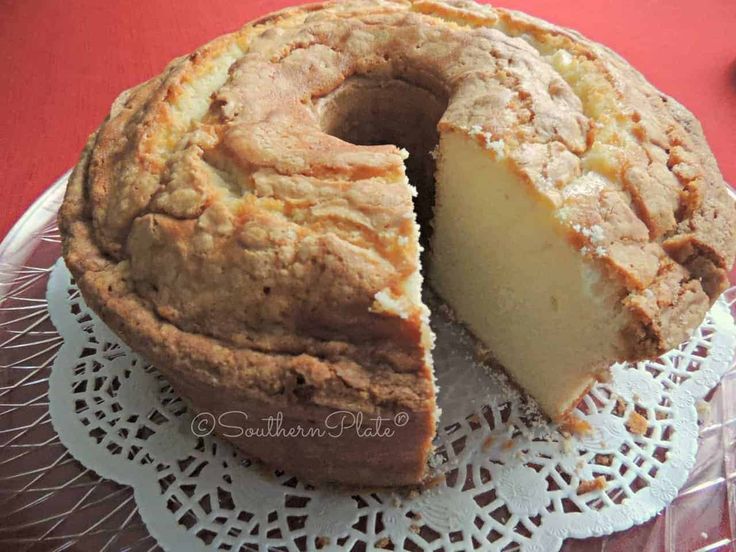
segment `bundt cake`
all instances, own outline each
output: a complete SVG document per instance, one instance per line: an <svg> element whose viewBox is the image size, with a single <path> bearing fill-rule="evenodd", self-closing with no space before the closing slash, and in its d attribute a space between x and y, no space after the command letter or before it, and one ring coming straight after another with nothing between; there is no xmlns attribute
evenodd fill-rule
<svg viewBox="0 0 736 552"><path fill-rule="evenodd" d="M70 181L60 216L65 259L87 302L130 346L156 365L194 409L218 417L218 431L249 455L311 481L375 487L415 484L423 480L437 420L428 310L421 301L423 262L429 283L466 326L554 421L564 420L592 383L615 361L652 358L684 341L725 286L736 248L736 210L695 117L656 89L615 53L572 32L513 11L450 0L351 0L288 9L257 20L172 62L161 75L122 94L87 145ZM370 419L395 420L399 412L408 415L386 433L363 431ZM230 429L247 418L251 432Z"/></svg>

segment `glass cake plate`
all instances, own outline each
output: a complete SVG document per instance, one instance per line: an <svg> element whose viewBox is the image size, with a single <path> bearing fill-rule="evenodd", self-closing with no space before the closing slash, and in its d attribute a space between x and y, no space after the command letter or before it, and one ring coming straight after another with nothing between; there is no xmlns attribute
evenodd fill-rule
<svg viewBox="0 0 736 552"><path fill-rule="evenodd" d="M53 426L49 409L49 380L64 340L52 322L47 301L47 286L60 254L60 239L56 225L56 216L63 194L68 173L47 190L15 225L0 246L0 460L0 550L65 550L88 551L111 550L156 550L161 548L149 531L153 521L144 522L134 488L100 476L69 453ZM561 550L621 551L638 550L731 550L736 540L736 371L732 366L715 388L698 405L698 450L695 464L676 498L657 516L627 530L600 537L564 540ZM357 550L371 549L369 545L359 540L337 540L313 543L296 539L297 544L279 547L288 550L318 546L333 550L350 543ZM439 539L430 549L463 549L449 537L444 546ZM726 292L731 314L736 313L736 287ZM520 548L517 542L506 542L503 549L514 550ZM216 548L217 541L204 540L204 547ZM257 544L243 544L240 549L257 549ZM238 549L223 544L220 549ZM371 543L382 546L389 541ZM592 534L606 532L593 529ZM446 400L454 400L451 392Z"/></svg>

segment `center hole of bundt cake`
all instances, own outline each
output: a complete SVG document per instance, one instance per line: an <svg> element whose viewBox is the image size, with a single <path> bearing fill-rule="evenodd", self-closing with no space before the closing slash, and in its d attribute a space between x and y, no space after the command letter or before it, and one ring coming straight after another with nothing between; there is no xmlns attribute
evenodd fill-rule
<svg viewBox="0 0 736 552"><path fill-rule="evenodd" d="M356 145L377 145L392 144L405 149L410 153L405 165L408 179L418 190L414 205L421 231L421 239L426 251L429 242L434 195L435 160L432 154L438 142L437 124L447 107L448 98L424 87L401 79L358 76L350 78L339 88L319 102L322 128L329 134Z"/></svg>

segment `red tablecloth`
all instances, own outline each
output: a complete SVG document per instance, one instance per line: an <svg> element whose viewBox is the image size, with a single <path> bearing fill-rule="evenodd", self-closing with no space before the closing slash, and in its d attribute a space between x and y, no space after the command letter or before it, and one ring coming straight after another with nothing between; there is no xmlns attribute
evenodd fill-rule
<svg viewBox="0 0 736 552"><path fill-rule="evenodd" d="M87 135L101 122L117 93L158 73L169 59L187 52L211 38L238 27L247 20L299 0L110 0L42 0L24 1L0 0L0 118L3 127L0 136L0 239L40 192L74 163ZM727 181L736 182L736 0L501 0L496 4L519 9L577 30L614 48L641 70L654 84L686 105L700 118Z"/></svg>
<svg viewBox="0 0 736 552"><path fill-rule="evenodd" d="M37 196L75 162L87 135L101 122L117 93L158 73L169 59L187 52L216 35L235 29L249 19L300 0L0 0L0 174L0 239ZM498 0L495 4L522 10L575 29L612 47L639 68L652 83L687 106L700 118L727 181L736 182L736 0ZM683 519L677 526L697 537L703 526L728 533L728 505L722 499L709 500L678 511L692 516L694 529ZM673 549L683 542L680 533L673 533L669 513L622 536L653 548ZM714 441L715 448L702 447L701 454L714 456L727 444ZM587 545L572 543L573 549Z"/></svg>

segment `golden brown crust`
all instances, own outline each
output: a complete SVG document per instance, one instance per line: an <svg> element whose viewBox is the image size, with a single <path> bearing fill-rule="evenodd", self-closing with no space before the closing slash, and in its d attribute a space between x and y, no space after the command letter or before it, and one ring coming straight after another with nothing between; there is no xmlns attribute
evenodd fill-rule
<svg viewBox="0 0 736 552"><path fill-rule="evenodd" d="M239 437L231 440L253 457L286 468L308 481L329 481L355 486L391 486L417 484L423 479L435 426L434 390L427 373L403 373L372 365L371 351L359 351L366 356L350 356L351 351L337 345L332 353L323 356L264 353L182 330L157 316L149 304L132 290L128 262L117 262L102 254L92 235L92 224L85 212L85 176L90 168L90 156L98 137L93 135L70 179L59 219L64 237L64 257L90 307L135 350L141 352L163 372L181 395L194 403L198 409L218 416L234 410L244 411L252 421L246 426L253 429L265 428L264 418L282 413L284 430L298 426L308 431L310 427L326 427L323 422L330 414L342 411L362 414L367 418L382 416L396 433L387 437L360 437L354 428L347 428L339 438ZM390 420L399 412L407 413L407 423L393 426ZM373 353L381 358L387 354L380 350ZM366 464L366 456L376 459L374 463Z"/></svg>
<svg viewBox="0 0 736 552"><path fill-rule="evenodd" d="M660 94L615 54L577 35L523 15L464 3L423 2L348 3L290 10L210 44L172 64L129 117L115 116L101 130L89 184L97 240L105 252L119 258L130 257L137 290L155 305L160 315L184 328L251 343L265 320L277 327L332 336L341 330L376 328L376 337L397 333L395 321L377 321L369 309L376 291L397 286L394 271L405 277L415 271L413 241L401 242L411 200L401 179L402 153L392 146L355 146L323 133L311 102L340 87L355 74L398 76L452 96L440 125L441 131L471 132L479 141L499 146L542 199L554 202L571 240L622 284L623 305L633 313L631 356L647 357L679 343L723 288L734 254L734 209L697 123L686 111ZM177 105L185 85L205 78L221 57L227 58L230 76L214 93L214 102L197 115L175 116L187 110ZM241 275L256 274L270 295L268 302L242 277L234 292L215 307L204 287L233 288L228 273L216 280L220 265L229 263ZM337 295L332 282L352 275L334 265L365 265L359 276L372 281L341 286L353 299ZM302 346L278 335L257 336L265 348ZM308 271L301 259L327 258L333 264ZM272 267L297 264L281 279ZM352 315L333 317L337 304ZM293 307L276 313L285 302ZM302 321L297 313L313 314Z"/></svg>
<svg viewBox="0 0 736 552"><path fill-rule="evenodd" d="M530 193L553 207L560 221L560 232L621 289L621 306L632 319L626 331L629 359L653 356L681 342L722 290L736 251L736 210L696 120L685 109L658 92L614 53L574 33L517 13L463 2L358 0L290 9L253 23L171 63L163 74L119 97L74 172L60 216L66 260L90 305L132 345L190 388L227 389L229 398L282 407L294 404L382 412L406 409L416 413L418 444L412 459L419 466L428 451L433 429L434 390L426 353L430 345L424 306L404 297L418 277L418 247L410 188L403 175L404 153L394 146L356 146L325 133L320 101L360 76L409 83L448 101L439 132L460 132L475 138L493 157L505 159L527 183ZM294 393L295 380L310 390Z"/></svg>

